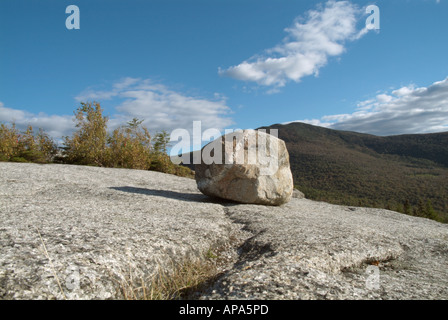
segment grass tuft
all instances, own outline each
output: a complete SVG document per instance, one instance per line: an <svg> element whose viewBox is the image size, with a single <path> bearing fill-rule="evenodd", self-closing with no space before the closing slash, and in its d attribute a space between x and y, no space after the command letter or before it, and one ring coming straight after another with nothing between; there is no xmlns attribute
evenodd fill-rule
<svg viewBox="0 0 448 320"><path fill-rule="evenodd" d="M187 259L180 263L174 263L168 272L165 268L159 267L155 275L147 279L140 278L134 279L131 275L121 282L121 292L125 300L176 300L188 298L192 293L196 292L207 285L217 277L218 273L216 265L210 256L210 249L203 259L196 258L196 259L191 258Z"/></svg>

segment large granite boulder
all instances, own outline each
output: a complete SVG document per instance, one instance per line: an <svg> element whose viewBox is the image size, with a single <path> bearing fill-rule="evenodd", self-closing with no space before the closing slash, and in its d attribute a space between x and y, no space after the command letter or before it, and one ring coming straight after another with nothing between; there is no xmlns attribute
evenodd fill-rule
<svg viewBox="0 0 448 320"><path fill-rule="evenodd" d="M290 201L293 190L293 180L289 162L289 155L284 142L275 136L262 131L246 130L231 133L221 137L203 147L201 151L201 163L195 165L195 176L198 188L202 193L211 196L248 204L281 205Z"/></svg>

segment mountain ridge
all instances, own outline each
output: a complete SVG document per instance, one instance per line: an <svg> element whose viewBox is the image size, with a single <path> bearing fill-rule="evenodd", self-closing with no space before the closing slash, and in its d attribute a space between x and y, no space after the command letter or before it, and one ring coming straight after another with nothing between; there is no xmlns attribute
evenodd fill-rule
<svg viewBox="0 0 448 320"><path fill-rule="evenodd" d="M278 137L285 141L290 157L290 164L295 187L305 193L306 198L342 205L383 208L444 222L448 222L448 132L383 136L328 128L297 122L285 124L276 124L260 127L255 130L278 129ZM194 170L194 163L186 166ZM190 164L193 157L193 153L190 153Z"/></svg>
<svg viewBox="0 0 448 320"><path fill-rule="evenodd" d="M448 174L448 132L386 136L377 136L370 134L338 130L297 122L286 124L276 124L256 129L278 129L278 137L285 141L290 155L291 168L294 178L294 184L306 194L310 199L326 201L338 204L380 207L400 211L410 210L409 215L414 213L412 209L404 207L408 204L415 209L430 202L442 220L448 217Z"/></svg>
<svg viewBox="0 0 448 320"><path fill-rule="evenodd" d="M275 124L265 127L261 127L257 129L278 128L286 127L291 128L296 127L301 127L303 133L303 128L315 128L315 131L325 131L326 133L335 135L342 139L350 137L352 141L346 141L353 143L355 138L359 138L358 143L364 143L365 146L373 149L379 153L394 154L386 149L381 150L380 148L384 146L384 143L395 143L404 148L408 155L412 156L416 156L417 151L422 152L424 156L427 156L427 159L433 160L448 167L448 132L427 133L417 134L404 134L385 136L378 136L372 134L341 130L323 127L297 122L293 123L283 124ZM441 153L437 155L437 159L434 159L434 150L424 150L422 143L426 142L429 140L433 141L437 140L444 143L438 143L439 147L442 148ZM373 145L372 142L377 142L382 141L383 145ZM416 151L411 149L417 147ZM371 144L365 145L366 142Z"/></svg>

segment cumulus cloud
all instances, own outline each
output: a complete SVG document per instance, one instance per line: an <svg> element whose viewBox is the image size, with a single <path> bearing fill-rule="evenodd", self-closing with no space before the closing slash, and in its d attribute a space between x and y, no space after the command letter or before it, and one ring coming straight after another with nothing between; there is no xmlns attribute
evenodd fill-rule
<svg viewBox="0 0 448 320"><path fill-rule="evenodd" d="M436 82L427 87L417 87L413 85L406 86L393 91L389 94L381 94L372 99L360 102L356 111L350 114L327 115L319 119L305 120L297 121L341 130L363 132L378 135L389 135L419 133L426 133L448 131L448 77L444 80Z"/></svg>
<svg viewBox="0 0 448 320"><path fill-rule="evenodd" d="M367 28L358 29L356 25L363 13L357 6L347 1L336 1L330 0L324 5L319 5L317 9L309 11L305 16L297 18L293 25L286 29L287 36L282 43L271 49L266 50L265 54L261 56L255 56L237 65L224 70L219 69L219 74L241 80L255 82L260 85L277 87L283 87L289 81L299 82L304 76L318 75L319 69L327 64L329 57L341 55L345 51L344 42L360 39L367 32Z"/></svg>
<svg viewBox="0 0 448 320"><path fill-rule="evenodd" d="M106 100L110 100L119 95L121 91L141 81L141 79L137 78L126 77L118 81L113 84L111 89L107 90L97 90L90 88L85 90L75 97L75 100L80 101L78 102L85 101L92 101L94 100L99 101Z"/></svg>
<svg viewBox="0 0 448 320"><path fill-rule="evenodd" d="M234 123L230 116L232 111L226 104L226 97L216 93L209 99L188 95L174 91L163 85L155 83L148 79L126 78L114 83L108 90L99 90L87 89L76 97L76 101L97 101L110 100L109 104L115 105L115 109L106 111L109 116L108 128L112 130L135 118L144 120L144 124L153 132L164 130L169 131L179 128L187 129L191 131L194 121L201 121L203 130L210 128L215 128L221 131ZM63 136L70 135L74 129L73 115L48 115L43 113L35 114L21 110L6 108L0 101L0 122L15 122L19 129L24 129L29 124L37 128L42 128L54 138L59 139Z"/></svg>
<svg viewBox="0 0 448 320"><path fill-rule="evenodd" d="M155 83L148 79L126 78L114 84L110 90L102 91L95 91L91 90L84 92L76 98L80 101L89 100L108 100L116 98L123 100L115 107L116 113L111 116L110 123L111 129L130 120L133 118L144 119L144 124L153 131L158 131L165 130L170 131L177 128L191 129L194 121L201 121L204 128L216 128L220 130L234 123L229 116L232 112L230 108L226 105L226 98L218 93L214 94L212 99L192 96L177 92L161 84Z"/></svg>
<svg viewBox="0 0 448 320"><path fill-rule="evenodd" d="M4 107L4 104L0 102L0 121L6 123L15 123L17 128L24 131L29 124L36 130L40 128L44 129L49 135L59 141L61 141L62 137L69 135L73 132L74 128L73 116L63 115L48 115L44 113L36 114L22 110Z"/></svg>

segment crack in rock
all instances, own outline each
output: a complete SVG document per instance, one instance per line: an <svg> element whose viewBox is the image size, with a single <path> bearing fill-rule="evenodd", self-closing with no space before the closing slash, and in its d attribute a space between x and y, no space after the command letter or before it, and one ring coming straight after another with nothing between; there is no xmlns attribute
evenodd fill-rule
<svg viewBox="0 0 448 320"><path fill-rule="evenodd" d="M161 268L167 271L176 263L184 261L188 257L200 257L209 251L217 267L217 275L191 295L197 299L448 299L448 226L431 220L409 216L382 209L346 207L313 201L299 197L279 207L230 203L206 197L198 191L195 180L150 171L58 165L42 165L19 163L0 163L0 299L64 299L53 273L59 277L64 294L70 299L121 299L119 282L129 276L137 279L150 277ZM54 267L54 273L43 250L35 228L39 229Z"/></svg>

